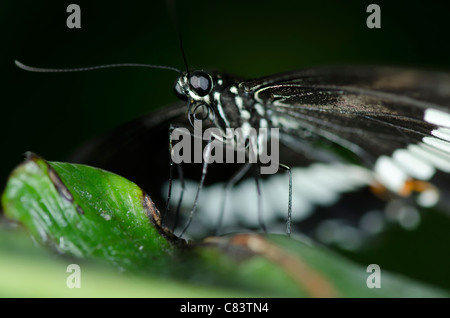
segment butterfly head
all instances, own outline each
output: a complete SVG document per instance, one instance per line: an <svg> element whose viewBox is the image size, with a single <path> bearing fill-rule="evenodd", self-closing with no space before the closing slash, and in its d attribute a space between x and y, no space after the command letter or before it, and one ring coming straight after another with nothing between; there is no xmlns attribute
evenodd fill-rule
<svg viewBox="0 0 450 318"><path fill-rule="evenodd" d="M209 95L214 87L213 79L210 74L203 71L196 71L188 73L183 73L175 82L174 89L176 96L182 100L186 101L190 98L191 103L200 102L209 102Z"/></svg>
<svg viewBox="0 0 450 318"><path fill-rule="evenodd" d="M204 121L209 119L213 125L220 129L224 135L225 133L225 129L231 127L224 112L219 110L218 107L221 91L224 86L224 78L218 74L197 70L198 71L187 72L180 75L175 82L174 89L176 96L180 99L188 102L188 116L192 126L193 124L193 120L200 120Z"/></svg>

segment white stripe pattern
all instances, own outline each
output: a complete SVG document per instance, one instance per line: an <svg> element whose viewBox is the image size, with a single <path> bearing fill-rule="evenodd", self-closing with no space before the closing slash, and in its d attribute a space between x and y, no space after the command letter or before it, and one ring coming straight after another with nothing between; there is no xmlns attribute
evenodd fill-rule
<svg viewBox="0 0 450 318"><path fill-rule="evenodd" d="M293 184L292 221L300 221L310 215L314 210L315 206L329 206L337 202L343 193L367 186L373 183L373 175L370 170L356 165L335 163L316 163L304 168L292 168ZM254 178L248 178L232 188L228 194L223 221L223 226L232 226L240 221L249 226L259 227L258 208L257 204L258 198ZM287 174L275 174L264 180L260 180L263 220L266 225L271 224L278 218L283 220L287 219L288 193L288 179ZM203 187L198 204L198 219L212 227L216 226L219 218L224 192L224 183ZM186 189L184 194L183 207L188 209L192 206L198 183L193 181L185 180ZM171 201L175 206L177 204L181 189L179 180L174 180ZM164 190L167 191L167 184Z"/></svg>
<svg viewBox="0 0 450 318"><path fill-rule="evenodd" d="M450 143L440 139L433 137L423 137L423 141L424 143L434 147L434 148L439 149L445 152L450 154Z"/></svg>
<svg viewBox="0 0 450 318"><path fill-rule="evenodd" d="M448 128L439 128L437 129L432 131L431 134L434 136L447 141L450 141L450 129Z"/></svg>
<svg viewBox="0 0 450 318"><path fill-rule="evenodd" d="M425 111L424 116L424 120L431 124L438 126L438 128L431 131L431 136L426 136L422 138L422 143L410 145L405 149L401 149L395 150L391 157L385 156L381 156L377 161L375 165L375 171L378 181L391 191L399 193L403 188L407 180L411 178L426 181L430 180L436 172L436 170L440 170L444 172L450 172L450 128L450 114L439 110L430 108ZM434 190L427 190L418 197L418 203L424 206L431 206L437 203L440 195Z"/></svg>
<svg viewBox="0 0 450 318"><path fill-rule="evenodd" d="M450 129L450 114L439 110L430 108L425 111L424 120L432 124L439 126L445 127L449 127Z"/></svg>

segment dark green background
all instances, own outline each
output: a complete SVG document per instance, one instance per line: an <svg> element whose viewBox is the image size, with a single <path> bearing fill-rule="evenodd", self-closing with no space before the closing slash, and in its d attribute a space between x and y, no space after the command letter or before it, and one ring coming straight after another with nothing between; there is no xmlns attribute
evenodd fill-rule
<svg viewBox="0 0 450 318"><path fill-rule="evenodd" d="M65 68L127 62L169 65L184 69L176 32L168 14L165 1L127 1L118 3L107 1L76 1L82 8L82 29L70 29L66 27L67 5L75 1L10 1L0 3L0 27L2 48L0 60L3 80L1 106L1 150L0 181L4 186L7 175L21 160L21 154L30 150L49 160L62 160L80 143L142 114L175 101L172 88L176 74L170 71L142 69L113 69L82 73L48 74L26 73L13 65L15 59L32 66ZM191 68L217 69L251 78L273 73L320 65L353 64L380 64L421 67L450 71L450 58L448 8L444 1L252 1L179 1L177 8L185 51ZM429 250L427 241L449 243L448 235L441 237L431 236L439 225L444 233L448 227L448 220L435 215L432 223L417 233L400 233L392 243L384 244L385 249L375 254L361 256L363 261L370 261L393 268L399 267L421 279L449 287L450 281L441 276L448 271L450 261L447 252L437 259L438 250ZM366 24L366 8L371 2L381 5L382 29L367 29ZM405 262L394 261L389 255L396 255ZM425 254L414 255L417 250L426 250Z"/></svg>

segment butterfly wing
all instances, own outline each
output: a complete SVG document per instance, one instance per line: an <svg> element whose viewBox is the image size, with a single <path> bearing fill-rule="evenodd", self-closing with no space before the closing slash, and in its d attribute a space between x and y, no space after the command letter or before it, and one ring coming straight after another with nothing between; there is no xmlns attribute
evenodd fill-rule
<svg viewBox="0 0 450 318"><path fill-rule="evenodd" d="M339 67L306 70L272 76L242 83L246 90L254 94L256 101L264 105L274 124L279 126L281 131L281 140L289 143L290 148L305 149L304 131L325 141L322 145L329 143L347 150L367 166L375 170L376 176L381 183L389 189L398 192L402 191L406 181L411 178L426 181L433 180L446 192L450 186L448 175L450 167L450 75L442 73L392 68L368 67Z"/></svg>

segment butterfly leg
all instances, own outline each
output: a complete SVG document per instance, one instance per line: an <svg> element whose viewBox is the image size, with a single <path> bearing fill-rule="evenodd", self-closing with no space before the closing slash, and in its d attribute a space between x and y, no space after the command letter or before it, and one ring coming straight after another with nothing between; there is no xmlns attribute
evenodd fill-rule
<svg viewBox="0 0 450 318"><path fill-rule="evenodd" d="M282 164L278 165L283 169L288 172L289 176L289 190L288 209L288 215L286 225L286 232L289 237L291 233L292 208L292 173L291 168L286 165Z"/></svg>
<svg viewBox="0 0 450 318"><path fill-rule="evenodd" d="M194 201L193 206L191 210L189 215L188 220L179 237L181 238L189 227L192 221L198 202L199 196L204 184L205 179L207 172L208 165L211 149L211 140L209 140L207 144L203 153L204 157L203 158L203 162L201 179L199 183Z"/></svg>
<svg viewBox="0 0 450 318"><path fill-rule="evenodd" d="M174 163L172 159L173 147L173 143L172 134L174 130L179 127L170 124L169 131L169 171L169 178L168 193L166 205L166 215L169 215L170 209L170 202L172 189L173 179L173 169ZM183 174L183 170L180 162L177 166L178 174L180 181L181 187L180 196L178 200L177 207L173 222L172 231L174 231L177 224L179 216L185 190L185 184Z"/></svg>

